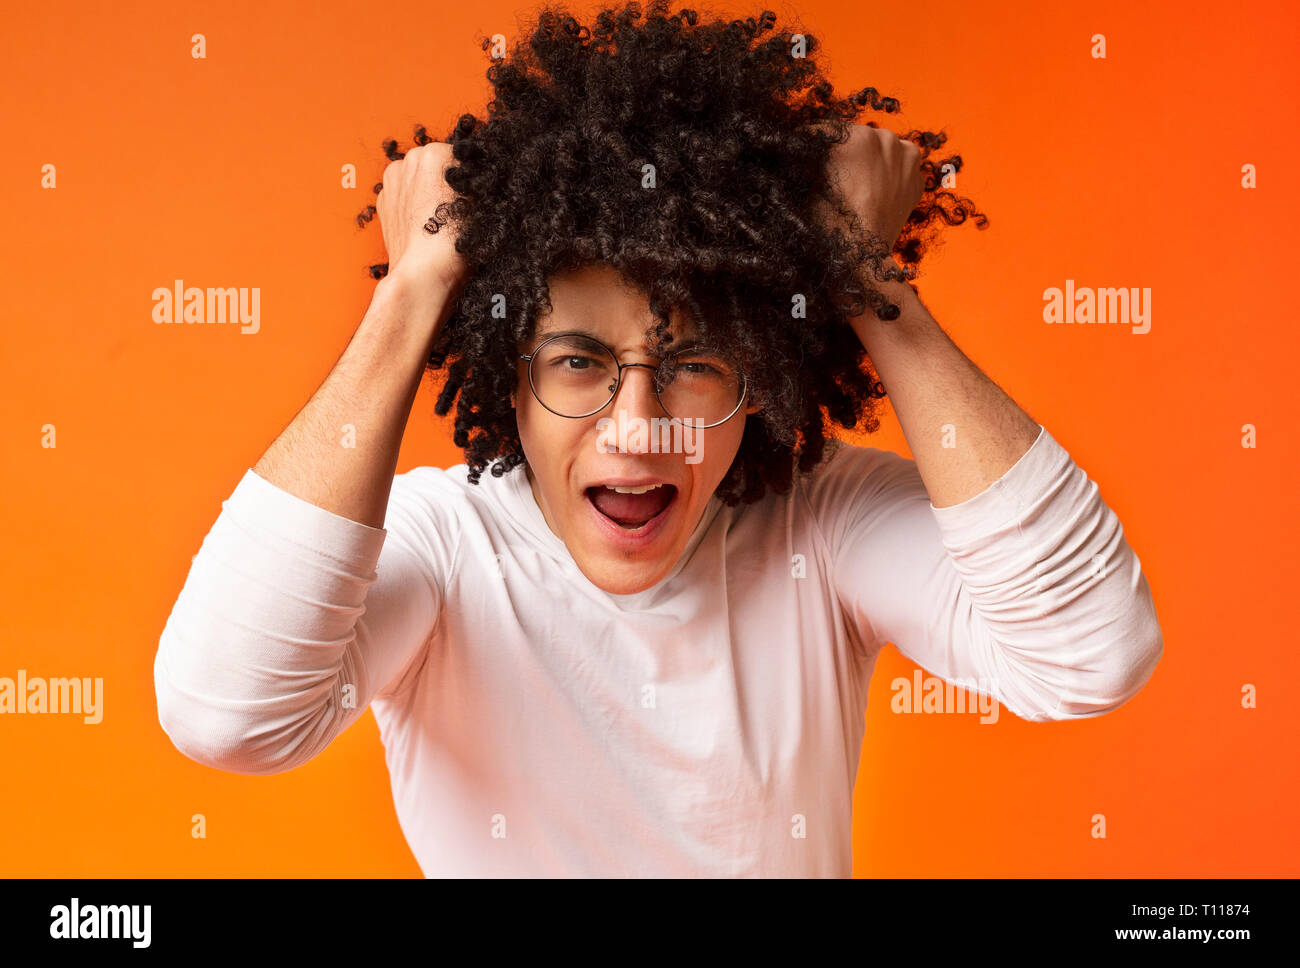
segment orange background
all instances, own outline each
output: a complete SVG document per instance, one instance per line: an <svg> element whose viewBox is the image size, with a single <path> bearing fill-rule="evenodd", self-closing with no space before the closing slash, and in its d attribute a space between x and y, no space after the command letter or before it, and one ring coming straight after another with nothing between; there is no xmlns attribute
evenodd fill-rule
<svg viewBox="0 0 1300 968"><path fill-rule="evenodd" d="M1296 315L1282 288L1294 271L1297 19L1287 3L1177 3L1158 11L1124 2L867 4L808 0L775 8L781 30L796 8L842 93L869 84L903 101L902 125L946 131L966 162L958 188L991 216L989 230L954 229L919 281L927 305L961 347L1061 442L1100 485L1148 574L1166 639L1165 655L1148 687L1120 711L1089 721L1030 725L1002 709L997 726L980 727L977 715L892 715L889 682L913 668L890 647L876 668L855 801L855 874L872 876L1300 874L1295 815L1300 706L1282 692L1297 681L1296 641L1283 604L1296 598ZM464 109L482 114L488 91L481 34L515 35L530 5L509 3L221 3L41 4L9 9L0 72L6 147L0 156L5 202L3 321L0 675L104 677L104 722L87 727L78 716L0 716L0 874L11 876L421 876L396 822L378 731L370 712L311 764L271 778L225 774L188 761L159 727L151 672L158 638L200 543L235 484L320 384L363 314L373 285L363 266L385 260L379 225L354 226L383 170L382 139L409 146L416 121L440 137ZM262 331L250 339L233 326L161 326L151 322L152 290L180 278L190 285L262 288ZM1152 288L1152 330L1044 324L1042 291L1070 278L1078 285ZM425 384L416 403L397 469L461 462ZM908 453L893 417L870 443ZM1241 709L1241 685L1258 686L1258 709ZM1258 189L1240 187L1242 164L1258 166ZM190 837L191 814L207 815L207 839ZM190 57L193 33L207 35L207 59ZM1107 59L1090 57L1092 34L1106 34ZM57 165L57 189L40 187L42 165ZM1244 423L1258 427L1258 449L1240 446ZM40 447L43 424L57 425L57 449ZM1090 836L1092 814L1106 814L1107 838ZM713 8L737 17L761 11L731 2ZM357 188L339 187L346 163L357 166Z"/></svg>

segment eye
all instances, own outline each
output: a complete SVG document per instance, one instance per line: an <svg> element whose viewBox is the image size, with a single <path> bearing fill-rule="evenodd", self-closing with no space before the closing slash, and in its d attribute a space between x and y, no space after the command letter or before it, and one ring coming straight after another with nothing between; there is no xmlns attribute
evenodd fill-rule
<svg viewBox="0 0 1300 968"><path fill-rule="evenodd" d="M570 354L570 355L561 356L551 361L550 366L570 370L580 370L587 369L589 364L595 364L597 361L590 357ZM578 365L569 365L576 361Z"/></svg>
<svg viewBox="0 0 1300 968"><path fill-rule="evenodd" d="M697 375L704 375L721 374L721 370L711 364L700 361L689 361L678 364L677 369L684 372Z"/></svg>
<svg viewBox="0 0 1300 968"><path fill-rule="evenodd" d="M735 370L726 360L717 355L694 352L671 359L667 369L670 374L695 378L720 379L729 379L733 377Z"/></svg>

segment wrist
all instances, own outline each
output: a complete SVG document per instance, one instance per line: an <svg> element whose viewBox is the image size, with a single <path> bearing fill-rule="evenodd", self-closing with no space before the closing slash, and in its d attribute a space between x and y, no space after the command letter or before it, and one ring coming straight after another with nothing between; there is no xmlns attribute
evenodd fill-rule
<svg viewBox="0 0 1300 968"><path fill-rule="evenodd" d="M924 339L939 327L906 280L881 281L864 272L869 278L869 284L883 295L888 303L898 307L898 316L893 319L882 319L869 306L865 312L851 320L852 326L872 358L887 345L904 344Z"/></svg>
<svg viewBox="0 0 1300 968"><path fill-rule="evenodd" d="M397 341L417 355L427 356L438 333L458 302L459 288L441 277L425 273L418 274L409 269L398 269L382 278L376 286L372 299L372 312L378 325L391 332L389 338Z"/></svg>
<svg viewBox="0 0 1300 968"><path fill-rule="evenodd" d="M440 298L445 293L458 294L469 274L462 265L450 266L437 265L427 262L414 262L405 258L380 281L387 284L385 288L400 290L406 294L423 298Z"/></svg>

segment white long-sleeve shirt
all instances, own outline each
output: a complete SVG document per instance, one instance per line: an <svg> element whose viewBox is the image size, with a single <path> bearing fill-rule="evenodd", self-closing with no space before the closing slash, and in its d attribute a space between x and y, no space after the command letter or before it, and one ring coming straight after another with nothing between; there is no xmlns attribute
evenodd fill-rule
<svg viewBox="0 0 1300 968"><path fill-rule="evenodd" d="M240 773L269 774L305 765L370 707L380 727L399 823L425 875L851 876L851 803L870 675L886 641L931 673L995 698L1026 720L1098 716L1128 701L1150 677L1164 647L1147 582L1115 516L1089 478L1045 429L1033 445L998 481L956 507L933 508L914 463L888 451L844 444L788 494L729 509L714 496L673 571L649 591L617 596L593 586L543 519L522 469L470 485L464 464L445 470L425 466L395 476L384 531L327 512L246 471L206 537L161 636L154 670L161 725L178 749L197 762Z"/></svg>

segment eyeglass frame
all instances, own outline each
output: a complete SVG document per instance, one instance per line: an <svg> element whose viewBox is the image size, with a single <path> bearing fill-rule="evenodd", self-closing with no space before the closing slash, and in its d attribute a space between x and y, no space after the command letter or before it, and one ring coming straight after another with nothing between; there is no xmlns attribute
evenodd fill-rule
<svg viewBox="0 0 1300 968"><path fill-rule="evenodd" d="M671 421L682 423L685 418L675 417L669 412L660 395L658 370L667 357L662 358L657 364L620 362L614 350L602 341L585 333L575 332L552 333L536 345L530 354L518 354L519 359L528 363L528 379L531 392L540 405L549 412L568 419L584 419L592 416L604 409L615 399L622 385L623 370L630 367L643 367L654 371L653 384L657 401ZM585 414L577 415L563 414L548 406L542 399L534 384L532 364L542 347L552 340L575 336L579 336L601 346L613 360L617 368L616 382L608 399L597 408ZM745 373L737 368L741 381L741 393L734 409L725 417L713 423L702 425L690 424L696 429L708 429L726 423L739 412L747 397L748 383ZM690 351L688 347L675 352L680 354Z"/></svg>

